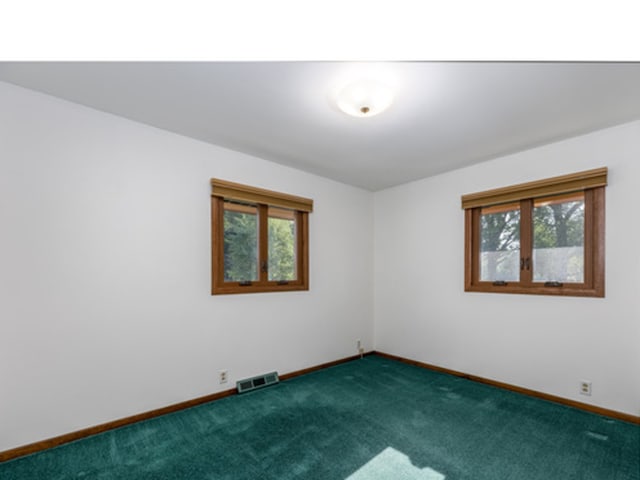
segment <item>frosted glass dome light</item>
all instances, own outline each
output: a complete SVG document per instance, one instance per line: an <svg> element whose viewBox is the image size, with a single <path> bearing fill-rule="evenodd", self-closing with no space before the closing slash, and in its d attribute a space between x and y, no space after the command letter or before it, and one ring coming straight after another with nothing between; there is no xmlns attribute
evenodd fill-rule
<svg viewBox="0 0 640 480"><path fill-rule="evenodd" d="M368 80L362 80L357 82L349 84L340 91L337 96L337 105L343 112L356 117L369 117L377 115L387 109L392 103L394 96L391 88L379 82Z"/></svg>

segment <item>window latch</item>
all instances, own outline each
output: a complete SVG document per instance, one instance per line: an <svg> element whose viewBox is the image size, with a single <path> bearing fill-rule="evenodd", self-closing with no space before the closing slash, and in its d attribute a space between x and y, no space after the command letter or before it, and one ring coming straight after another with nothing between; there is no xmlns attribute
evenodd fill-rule
<svg viewBox="0 0 640 480"><path fill-rule="evenodd" d="M239 286L252 286L252 281L240 281L239 284Z"/></svg>
<svg viewBox="0 0 640 480"><path fill-rule="evenodd" d="M563 283L562 282L554 281L548 281L544 283L545 288L546 287L562 287L563 285Z"/></svg>
<svg viewBox="0 0 640 480"><path fill-rule="evenodd" d="M268 272L268 263L265 259L261 264L261 272L266 273Z"/></svg>
<svg viewBox="0 0 640 480"><path fill-rule="evenodd" d="M491 284L494 286L506 286L507 284L507 282L503 280L497 280L499 281L495 281Z"/></svg>
<svg viewBox="0 0 640 480"><path fill-rule="evenodd" d="M287 280L279 280L278 282L277 280L277 285L288 285L289 283L289 281Z"/></svg>

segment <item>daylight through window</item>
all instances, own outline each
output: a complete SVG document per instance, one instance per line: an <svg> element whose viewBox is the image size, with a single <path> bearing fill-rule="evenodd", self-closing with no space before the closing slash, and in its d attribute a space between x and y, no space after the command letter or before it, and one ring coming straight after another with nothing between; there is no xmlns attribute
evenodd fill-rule
<svg viewBox="0 0 640 480"><path fill-rule="evenodd" d="M465 291L471 291L604 297L604 191L607 180L607 168L601 168L584 172L462 196L462 205L465 211Z"/></svg>
<svg viewBox="0 0 640 480"><path fill-rule="evenodd" d="M313 204L312 200L216 179L212 179L211 211L212 215L212 294L219 294L299 290L308 290L308 213L312 211Z"/></svg>

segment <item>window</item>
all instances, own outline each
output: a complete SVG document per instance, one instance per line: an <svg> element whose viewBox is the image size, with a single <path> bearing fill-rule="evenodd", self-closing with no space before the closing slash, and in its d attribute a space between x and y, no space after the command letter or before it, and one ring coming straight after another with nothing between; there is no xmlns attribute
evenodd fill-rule
<svg viewBox="0 0 640 480"><path fill-rule="evenodd" d="M574 174L462 196L462 207L465 211L465 291L604 297L604 192L607 181L607 168L601 168Z"/></svg>
<svg viewBox="0 0 640 480"><path fill-rule="evenodd" d="M313 201L308 199L216 179L212 179L211 213L212 217L212 294L222 294L302 290L308 290L308 214L312 211Z"/></svg>

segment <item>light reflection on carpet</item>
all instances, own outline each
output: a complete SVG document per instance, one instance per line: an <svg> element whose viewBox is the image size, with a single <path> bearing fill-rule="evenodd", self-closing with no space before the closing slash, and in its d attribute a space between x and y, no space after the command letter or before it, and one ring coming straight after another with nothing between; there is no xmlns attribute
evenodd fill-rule
<svg viewBox="0 0 640 480"><path fill-rule="evenodd" d="M412 464L408 456L398 451L391 447L388 447L351 475L345 480L387 480L391 479L398 480L445 480L445 475L427 467L423 469L418 468Z"/></svg>

